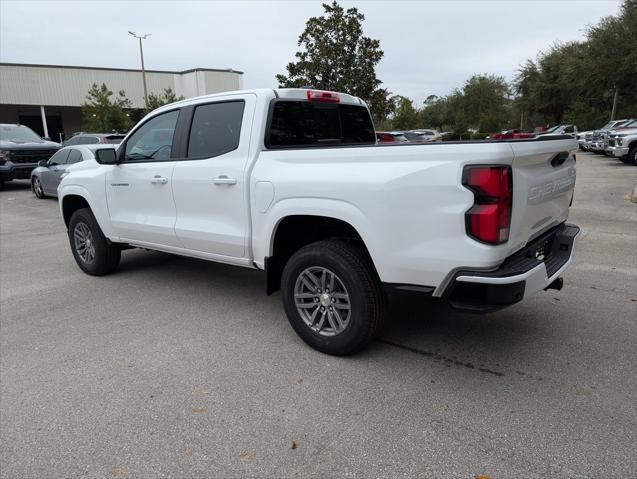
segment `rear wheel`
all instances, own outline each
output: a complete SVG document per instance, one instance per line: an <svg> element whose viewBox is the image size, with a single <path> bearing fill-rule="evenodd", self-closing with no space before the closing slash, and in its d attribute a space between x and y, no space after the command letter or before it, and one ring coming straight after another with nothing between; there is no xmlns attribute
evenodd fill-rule
<svg viewBox="0 0 637 479"><path fill-rule="evenodd" d="M286 264L282 277L282 293L284 305L289 322L300 337L311 347L325 353L335 355L346 355L358 352L370 342L384 319L385 299L379 280L370 260L362 248L354 242L327 240L307 245L295 253Z"/></svg>
<svg viewBox="0 0 637 479"><path fill-rule="evenodd" d="M108 241L102 232L94 216L89 208L83 208L74 212L70 220L68 232L70 244L74 257L79 267L87 274L98 276L109 274L113 272L119 264L121 253L121 249Z"/></svg>
<svg viewBox="0 0 637 479"><path fill-rule="evenodd" d="M637 145L636 145L632 147L631 147L628 154L627 159L627 163L637 166Z"/></svg>
<svg viewBox="0 0 637 479"><path fill-rule="evenodd" d="M35 175L32 179L32 190L37 198L42 199L45 197L45 196L42 185L40 179L36 176Z"/></svg>

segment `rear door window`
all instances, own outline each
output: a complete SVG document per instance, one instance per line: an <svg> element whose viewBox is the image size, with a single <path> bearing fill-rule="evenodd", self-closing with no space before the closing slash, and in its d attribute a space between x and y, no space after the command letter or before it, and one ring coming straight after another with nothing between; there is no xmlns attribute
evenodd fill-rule
<svg viewBox="0 0 637 479"><path fill-rule="evenodd" d="M274 102L271 108L271 118L265 141L267 147L273 148L331 146L365 144L375 144L376 140L373 125L368 110L363 106L302 101L294 101L280 100Z"/></svg>
<svg viewBox="0 0 637 479"><path fill-rule="evenodd" d="M195 108L189 137L187 158L191 159L198 158L209 158L225 154L238 148L240 139L241 125L245 106L245 102L243 100L222 102L200 105Z"/></svg>
<svg viewBox="0 0 637 479"><path fill-rule="evenodd" d="M90 136L84 136L86 137L82 137L79 139L79 143L80 145L89 144L95 144L99 143L99 138Z"/></svg>
<svg viewBox="0 0 637 479"><path fill-rule="evenodd" d="M75 149L71 149L69 154L66 160L66 164L73 164L82 161L82 154L79 150Z"/></svg>

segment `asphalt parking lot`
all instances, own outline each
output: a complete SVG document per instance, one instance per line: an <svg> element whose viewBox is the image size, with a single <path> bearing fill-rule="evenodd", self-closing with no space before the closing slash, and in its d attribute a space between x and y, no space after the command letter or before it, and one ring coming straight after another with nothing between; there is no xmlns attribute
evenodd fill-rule
<svg viewBox="0 0 637 479"><path fill-rule="evenodd" d="M460 315L432 303L394 304L387 327L369 349L351 358L324 356L305 345L286 322L279 295L265 296L262 274L211 263L136 250L124 252L119 272L99 279L85 275L74 265L55 199L37 200L24 182L9 185L0 194L0 429L0 476L4 478L387 477L511 478L582 477L637 477L637 204L629 202L637 169L610 158L578 153L578 181L570 221L582 227L576 261L565 276L565 289L543 293L507 310L485 316Z"/></svg>

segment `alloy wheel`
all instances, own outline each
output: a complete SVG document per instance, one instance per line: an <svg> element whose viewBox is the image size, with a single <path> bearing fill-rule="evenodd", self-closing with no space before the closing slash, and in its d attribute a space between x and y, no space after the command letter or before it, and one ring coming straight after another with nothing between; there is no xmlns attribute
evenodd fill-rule
<svg viewBox="0 0 637 479"><path fill-rule="evenodd" d="M33 182L33 187L34 191L38 197L43 197L44 195L43 189L40 181L38 177L34 177Z"/></svg>
<svg viewBox="0 0 637 479"><path fill-rule="evenodd" d="M78 222L74 229L74 244L77 253L84 263L91 264L95 258L95 245L92 233L86 223Z"/></svg>
<svg viewBox="0 0 637 479"><path fill-rule="evenodd" d="M349 294L342 281L335 273L324 267L315 266L303 270L297 278L294 290L295 305L300 316L308 327L315 332L324 336L334 336L343 332L348 326L351 314L351 304Z"/></svg>

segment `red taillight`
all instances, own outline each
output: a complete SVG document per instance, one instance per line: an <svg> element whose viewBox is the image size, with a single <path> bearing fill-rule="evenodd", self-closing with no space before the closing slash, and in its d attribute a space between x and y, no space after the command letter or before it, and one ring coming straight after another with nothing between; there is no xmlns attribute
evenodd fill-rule
<svg viewBox="0 0 637 479"><path fill-rule="evenodd" d="M510 228L512 205L512 181L511 168L507 166L465 166L463 173L463 185L473 191L475 196L474 206L466 214L466 226L468 235L480 241L491 244L499 244L508 241Z"/></svg>
<svg viewBox="0 0 637 479"><path fill-rule="evenodd" d="M333 92L312 90L307 90L307 99L310 101L324 102L335 103L339 103L340 99L338 94Z"/></svg>

